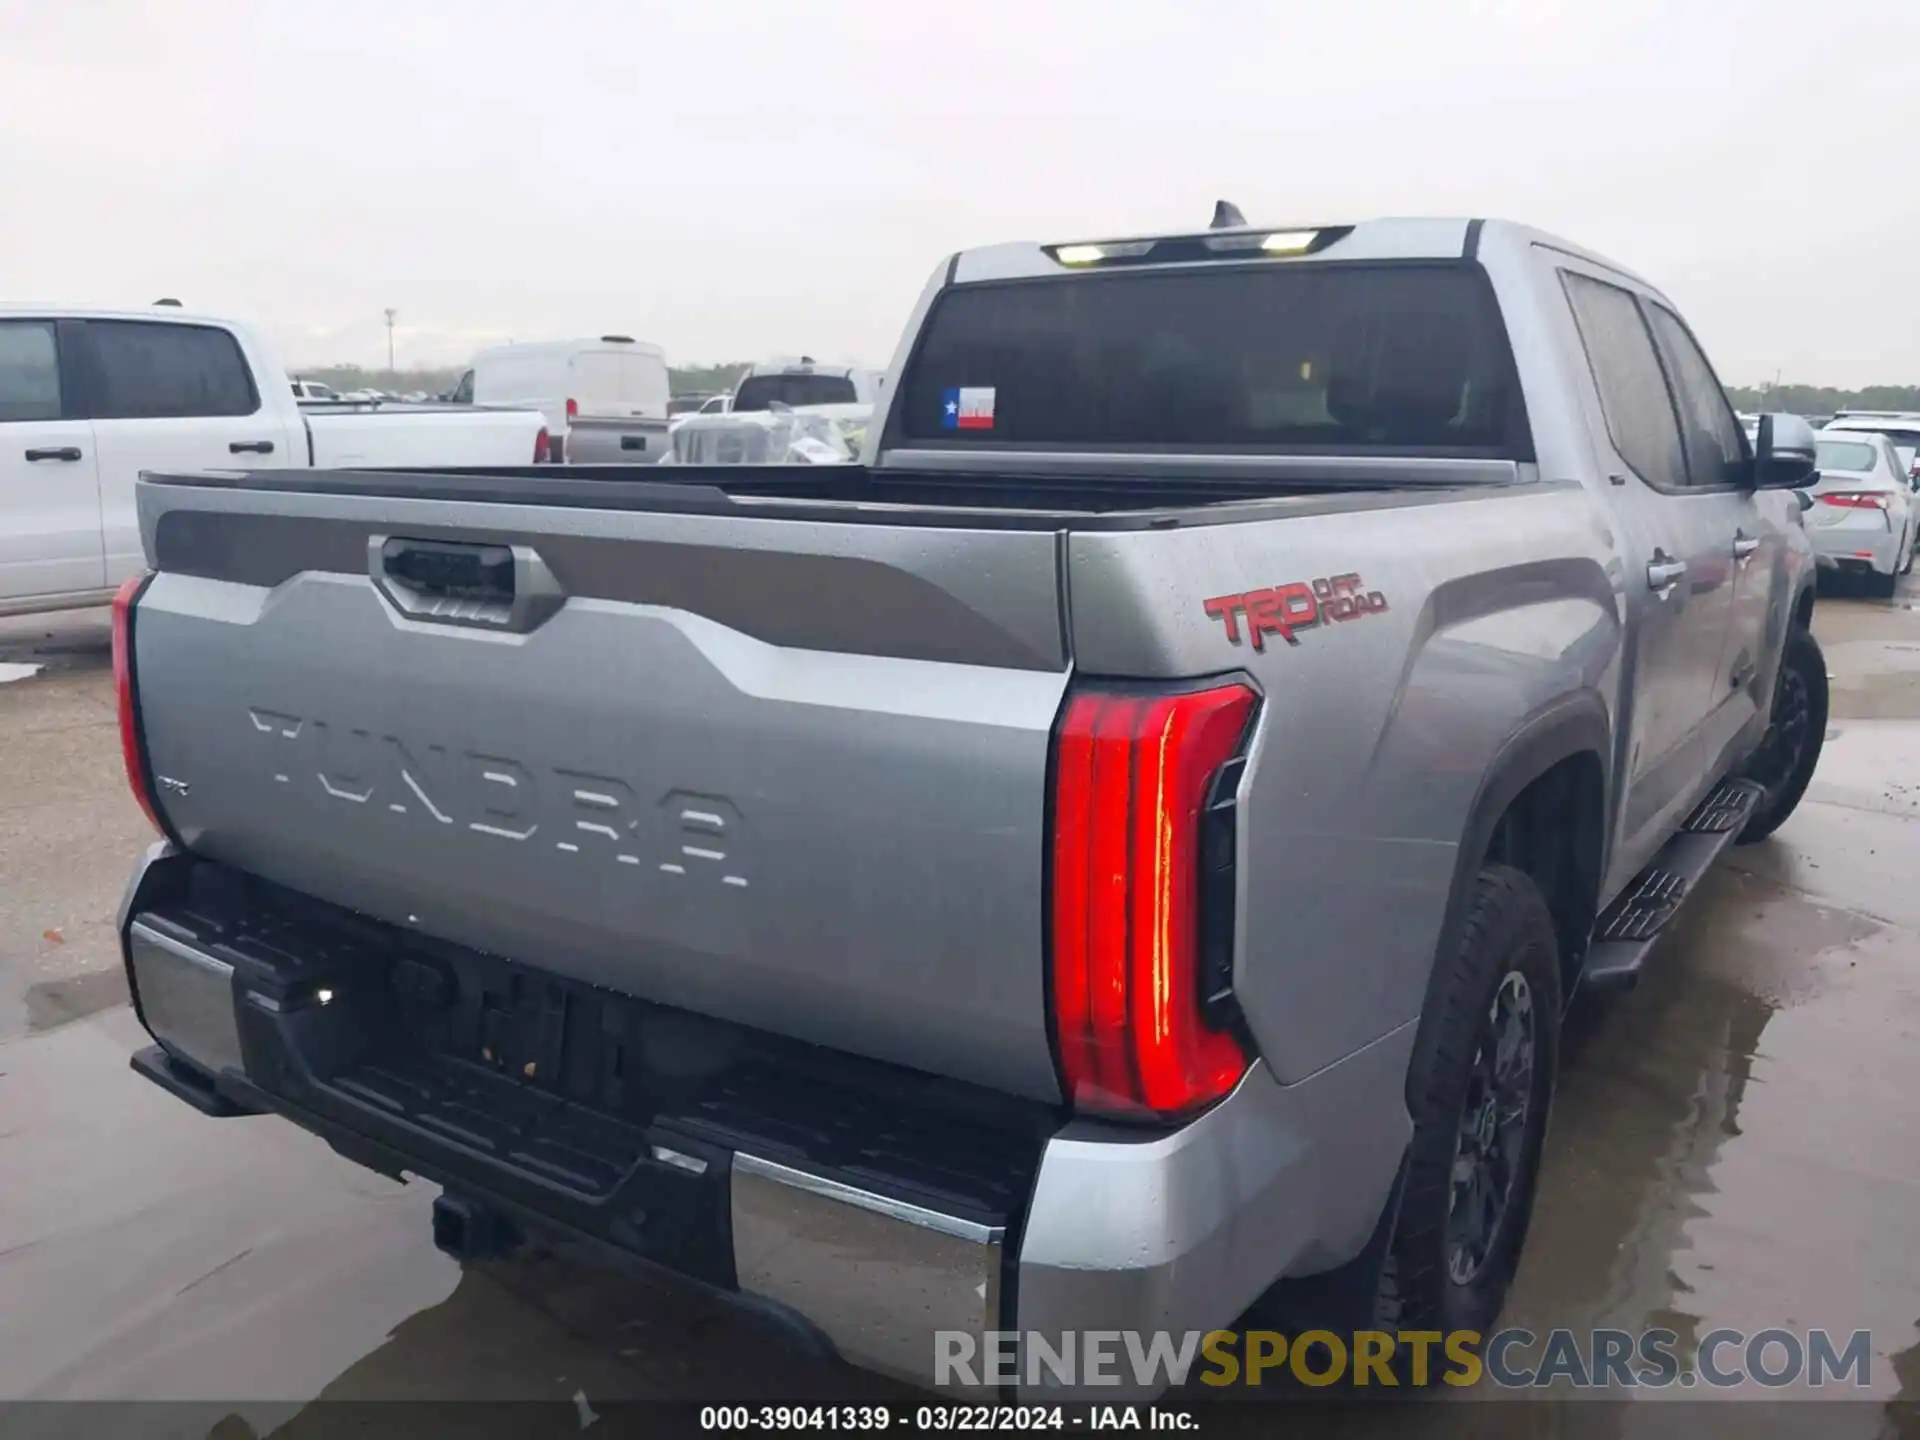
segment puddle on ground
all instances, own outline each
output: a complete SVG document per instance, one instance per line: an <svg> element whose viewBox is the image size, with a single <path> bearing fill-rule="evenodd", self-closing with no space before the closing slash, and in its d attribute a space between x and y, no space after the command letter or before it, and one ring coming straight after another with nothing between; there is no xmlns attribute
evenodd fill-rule
<svg viewBox="0 0 1920 1440"><path fill-rule="evenodd" d="M25 990L26 1025L29 1033L44 1032L128 1002L129 992L124 969L115 967L110 969L86 971L70 976L31 985Z"/></svg>
<svg viewBox="0 0 1920 1440"><path fill-rule="evenodd" d="M1556 1326L1674 1329L1683 1353L1716 1327L1872 1332L1871 1397L1920 1396L1920 1236L1909 1218L1920 1205L1920 950L1913 931L1814 900L1768 876L1719 867L1653 958L1637 991L1582 1001L1567 1029L1560 1088L1526 1257L1503 1323L1543 1332Z"/></svg>

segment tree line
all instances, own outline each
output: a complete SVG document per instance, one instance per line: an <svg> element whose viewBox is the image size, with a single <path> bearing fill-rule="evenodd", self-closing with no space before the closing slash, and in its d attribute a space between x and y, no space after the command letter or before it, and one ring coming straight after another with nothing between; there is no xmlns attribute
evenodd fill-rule
<svg viewBox="0 0 1920 1440"><path fill-rule="evenodd" d="M1750 414L1771 411L1817 416L1831 414L1842 409L1920 410L1920 385L1876 385L1855 389L1795 383L1775 386L1732 386L1727 391L1736 409ZM422 391L436 395L452 390L465 367L455 366L413 368L392 371L349 365L334 365L300 370L301 378L323 382L341 391L372 389L401 394ZM749 365L745 361L707 365L670 367L670 389L675 396L703 395L732 390Z"/></svg>
<svg viewBox="0 0 1920 1440"><path fill-rule="evenodd" d="M1749 413L1778 412L1813 416L1828 415L1844 409L1895 410L1920 410L1920 386L1877 385L1854 389L1804 384L1786 384L1763 387L1735 386L1728 388L1728 395L1737 410Z"/></svg>

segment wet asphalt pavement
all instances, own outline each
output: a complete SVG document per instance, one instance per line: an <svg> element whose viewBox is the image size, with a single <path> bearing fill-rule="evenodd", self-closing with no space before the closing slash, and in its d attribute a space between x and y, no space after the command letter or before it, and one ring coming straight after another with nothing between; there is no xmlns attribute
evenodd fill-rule
<svg viewBox="0 0 1920 1440"><path fill-rule="evenodd" d="M431 1187L371 1176L275 1118L209 1121L128 1072L127 1055L144 1042L116 966L111 919L132 860L151 836L122 778L104 612L0 622L0 1400L196 1400L207 1405L168 1413L168 1432L223 1435L320 1433L311 1399L546 1400L597 1406L632 1398L780 1397L850 1382L746 1317L665 1282L611 1275L555 1257L463 1270L430 1244ZM1532 1329L1665 1326L1692 1338L1721 1326L1873 1332L1872 1400L1920 1397L1920 588L1910 580L1893 603L1824 594L1815 621L1832 673L1832 714L1825 754L1806 802L1772 841L1728 852L1632 993L1582 1004L1571 1025L1533 1230L1504 1322ZM1822 1406L1817 1434L1877 1434L1886 1421L1876 1408ZM157 1412L137 1412L121 1432L154 1433ZM1423 1415L1400 1414L1396 1429L1422 1429Z"/></svg>

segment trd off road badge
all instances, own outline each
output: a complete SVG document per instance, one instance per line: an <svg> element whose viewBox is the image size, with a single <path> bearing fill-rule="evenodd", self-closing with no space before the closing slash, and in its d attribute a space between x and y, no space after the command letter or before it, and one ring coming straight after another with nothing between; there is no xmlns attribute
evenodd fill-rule
<svg viewBox="0 0 1920 1440"><path fill-rule="evenodd" d="M1242 644L1242 626L1255 651L1265 650L1264 636L1276 633L1290 645L1299 645L1298 631L1387 611L1390 607L1382 591L1367 591L1359 574L1353 573L1208 598L1202 603L1207 616L1223 621L1228 642Z"/></svg>

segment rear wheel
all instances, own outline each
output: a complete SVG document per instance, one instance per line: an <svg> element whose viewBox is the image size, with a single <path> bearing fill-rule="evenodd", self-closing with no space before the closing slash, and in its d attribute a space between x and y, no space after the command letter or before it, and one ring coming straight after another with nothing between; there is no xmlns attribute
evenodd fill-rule
<svg viewBox="0 0 1920 1440"><path fill-rule="evenodd" d="M1809 630L1795 623L1788 630L1768 729L1758 749L1747 761L1743 774L1765 787L1766 794L1737 838L1740 843L1753 843L1773 833L1794 811L1807 789L1822 750L1828 717L1828 682L1823 653Z"/></svg>
<svg viewBox="0 0 1920 1440"><path fill-rule="evenodd" d="M1424 1009L1409 1075L1408 1102L1414 1128L1407 1178L1375 1311L1389 1328L1489 1331L1505 1300L1526 1234L1556 1075L1561 1004L1560 969L1555 927L1547 905L1531 878L1507 866L1488 866L1477 876L1457 951L1440 964Z"/></svg>
<svg viewBox="0 0 1920 1440"><path fill-rule="evenodd" d="M1894 568L1885 574L1870 569L1866 576L1867 593L1876 598L1889 599L1895 595L1900 570L1898 555L1895 555Z"/></svg>

